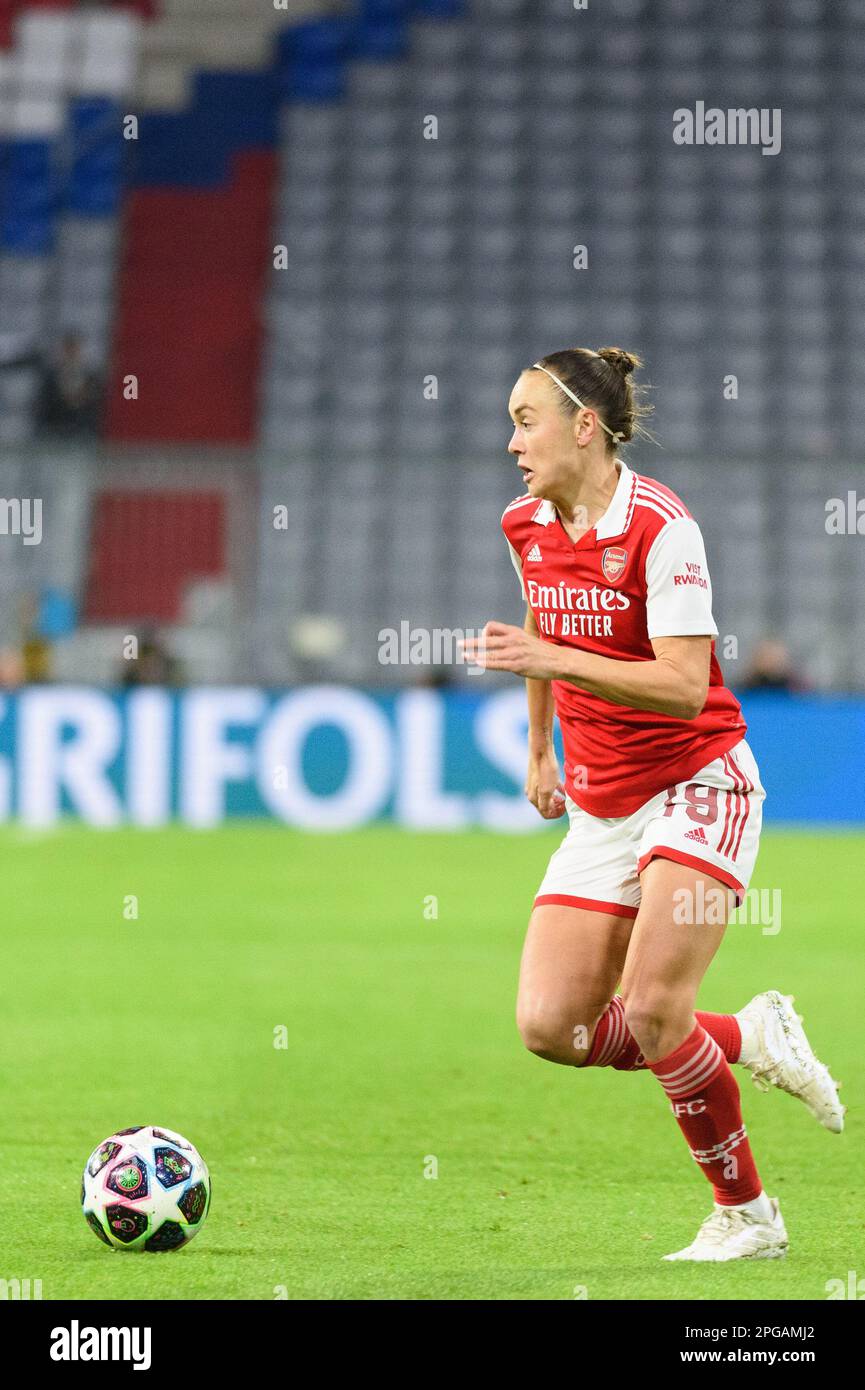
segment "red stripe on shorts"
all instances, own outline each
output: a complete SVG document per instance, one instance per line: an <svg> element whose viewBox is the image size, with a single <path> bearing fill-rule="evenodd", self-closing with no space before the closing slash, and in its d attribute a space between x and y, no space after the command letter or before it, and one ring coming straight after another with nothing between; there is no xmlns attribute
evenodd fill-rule
<svg viewBox="0 0 865 1390"><path fill-rule="evenodd" d="M754 790L754 786L741 770L729 752L727 755L731 764L742 779L744 784L744 813L741 819L737 836L730 858L735 861L741 842L744 830L750 811L750 795Z"/></svg>
<svg viewBox="0 0 865 1390"><path fill-rule="evenodd" d="M723 846L727 836L733 800L731 791L725 791L726 809L723 829L721 837L717 847L719 853L723 853ZM733 777L727 762L726 755L722 755L725 770L729 776Z"/></svg>
<svg viewBox="0 0 865 1390"><path fill-rule="evenodd" d="M711 877L720 881L737 892L737 906L744 900L744 886L732 875L708 860L660 844L645 853L638 862L636 872L641 873L651 860L656 857L666 858L682 865L704 871Z"/></svg>
<svg viewBox="0 0 865 1390"><path fill-rule="evenodd" d="M742 792L746 783L738 768L732 763L728 753L722 755L726 772L735 785L733 791L728 793L728 813L731 802L734 807L733 816L729 823L729 835L727 831L727 821L725 820L724 834L718 846L718 852L728 857L734 841L740 816L742 812ZM745 809L747 813L747 799L745 799Z"/></svg>
<svg viewBox="0 0 865 1390"><path fill-rule="evenodd" d="M612 915L630 918L637 918L638 908L566 894L544 894L535 898L534 907L545 905L559 905L596 911Z"/></svg>

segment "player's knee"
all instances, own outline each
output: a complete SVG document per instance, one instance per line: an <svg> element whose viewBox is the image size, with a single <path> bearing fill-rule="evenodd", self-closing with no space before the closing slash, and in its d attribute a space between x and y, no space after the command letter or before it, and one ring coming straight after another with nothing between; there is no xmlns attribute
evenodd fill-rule
<svg viewBox="0 0 865 1390"><path fill-rule="evenodd" d="M624 1012L625 1024L644 1054L652 1055L656 1054L658 1041L668 1030L676 1011L676 1001L668 992L653 990L624 997Z"/></svg>
<svg viewBox="0 0 865 1390"><path fill-rule="evenodd" d="M517 1026L525 1047L530 1051L543 1059L577 1065L583 1060L588 1047L588 1028L576 1024L570 1015L566 1017L553 1012L517 1010Z"/></svg>
<svg viewBox="0 0 865 1390"><path fill-rule="evenodd" d="M545 1014L533 1012L529 1013L517 1011L517 1027L524 1045L528 1050L540 1056L544 1056L549 1049L552 1038L552 1032Z"/></svg>

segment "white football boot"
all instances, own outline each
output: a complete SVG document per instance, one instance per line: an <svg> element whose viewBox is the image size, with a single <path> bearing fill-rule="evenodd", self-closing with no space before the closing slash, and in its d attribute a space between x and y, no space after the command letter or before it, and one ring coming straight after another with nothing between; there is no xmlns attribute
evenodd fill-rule
<svg viewBox="0 0 865 1390"><path fill-rule="evenodd" d="M777 1198L770 1198L772 1213L771 1219L760 1219L741 1209L715 1206L709 1217L705 1220L691 1245L681 1250L661 1257L667 1261L686 1261L719 1262L737 1259L778 1258L787 1254L788 1240Z"/></svg>
<svg viewBox="0 0 865 1390"><path fill-rule="evenodd" d="M802 1026L801 1018L793 1009L793 996L784 996L775 990L769 990L754 997L735 1017L746 1026L755 1054L741 1064L751 1071L754 1084L766 1092L773 1085L803 1101L812 1115L831 1132L842 1133L846 1108L840 1102L837 1083L832 1078L827 1067L815 1057Z"/></svg>

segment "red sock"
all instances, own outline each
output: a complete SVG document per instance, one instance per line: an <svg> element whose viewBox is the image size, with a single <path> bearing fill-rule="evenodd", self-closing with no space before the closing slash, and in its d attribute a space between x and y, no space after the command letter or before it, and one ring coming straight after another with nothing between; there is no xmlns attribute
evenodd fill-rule
<svg viewBox="0 0 865 1390"><path fill-rule="evenodd" d="M616 994L597 1025L589 1054L581 1066L611 1066L615 1069L626 1071L646 1069L646 1064L639 1047L625 1023L623 1000ZM696 1012L697 1021L718 1044L728 1062L738 1062L741 1050L741 1033L736 1016Z"/></svg>
<svg viewBox="0 0 865 1390"><path fill-rule="evenodd" d="M738 1062L741 1053L742 1039L740 1026L735 1016L696 1011L695 1016L697 1021L719 1046L728 1064Z"/></svg>
<svg viewBox="0 0 865 1390"><path fill-rule="evenodd" d="M663 1086L695 1162L700 1164L713 1187L715 1202L723 1206L739 1205L758 1197L762 1189L742 1119L739 1089L721 1049L698 1022L687 1039L666 1057L647 1065Z"/></svg>

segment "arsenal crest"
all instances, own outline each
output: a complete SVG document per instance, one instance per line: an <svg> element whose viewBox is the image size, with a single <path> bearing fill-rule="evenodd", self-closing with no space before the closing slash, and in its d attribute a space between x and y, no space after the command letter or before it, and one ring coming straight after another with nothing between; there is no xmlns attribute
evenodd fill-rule
<svg viewBox="0 0 865 1390"><path fill-rule="evenodd" d="M620 578L624 570L627 561L628 553L626 549L619 547L608 547L603 551L602 562L603 572L608 581L614 582Z"/></svg>

